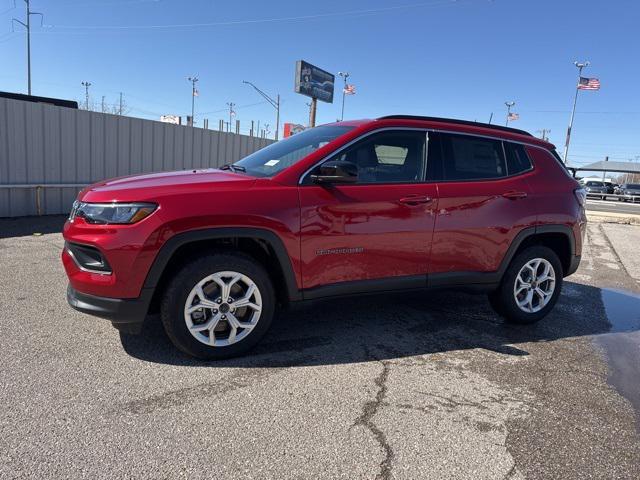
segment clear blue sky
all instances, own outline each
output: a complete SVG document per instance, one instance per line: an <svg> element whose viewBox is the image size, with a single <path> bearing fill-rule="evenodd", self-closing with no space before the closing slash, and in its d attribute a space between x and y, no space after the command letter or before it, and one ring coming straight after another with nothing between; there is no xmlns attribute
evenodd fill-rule
<svg viewBox="0 0 640 480"><path fill-rule="evenodd" d="M640 154L639 36L640 2L615 0L604 3L591 0L426 0L282 1L129 0L32 0L32 10L45 13L43 28L33 16L32 56L33 94L76 99L84 99L83 80L92 82L91 95L98 104L103 94L113 103L121 90L134 116L157 119L160 114L187 114L190 110L190 85L185 77L194 74L200 78L196 118L208 117L212 127L224 116L225 103L236 102L238 117L245 126L251 119L274 124L274 110L241 80L251 80L270 94L282 93L282 121L307 123L307 98L293 93L294 62L302 58L334 73L349 70L358 94L347 98L346 118L362 118L397 113L449 116L486 122L494 111L494 122L504 123L505 100L514 100L521 119L512 125L528 130L551 129L550 139L562 150L577 74L573 60L589 60L593 64L584 73L602 80L600 92L580 92L569 163L582 164L608 156L624 161ZM0 90L26 92L25 36L18 27L11 33L11 17L24 18L23 0L0 0ZM318 122L334 121L340 113L340 97L332 104L319 103Z"/></svg>

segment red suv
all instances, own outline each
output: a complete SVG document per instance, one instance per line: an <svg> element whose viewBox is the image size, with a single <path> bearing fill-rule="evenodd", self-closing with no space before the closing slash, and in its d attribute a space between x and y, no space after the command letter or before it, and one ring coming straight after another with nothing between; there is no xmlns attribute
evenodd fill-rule
<svg viewBox="0 0 640 480"><path fill-rule="evenodd" d="M585 223L585 191L566 171L552 145L517 129L457 120L426 117L390 116L377 119L336 123L310 129L269 146L233 164L216 169L179 171L124 177L92 185L81 191L64 228L65 246L61 257L69 278L68 301L75 309L111 320L118 330L138 333L147 314L159 312L167 335L180 350L199 358L222 358L240 354L255 345L268 330L277 307L324 297L415 289L451 287L487 293L496 312L512 323L532 323L546 316L557 301L564 277L576 271L580 260Z"/></svg>

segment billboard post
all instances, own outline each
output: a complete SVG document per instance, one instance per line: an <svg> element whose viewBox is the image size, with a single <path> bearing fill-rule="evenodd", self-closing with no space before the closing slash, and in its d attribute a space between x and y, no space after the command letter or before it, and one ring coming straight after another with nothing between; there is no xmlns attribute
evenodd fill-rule
<svg viewBox="0 0 640 480"><path fill-rule="evenodd" d="M311 102L309 123L310 127L314 127L316 122L317 102L319 100L328 103L333 103L335 79L334 75L315 66L303 60L296 61L295 84L294 92L311 97Z"/></svg>
<svg viewBox="0 0 640 480"><path fill-rule="evenodd" d="M315 127L316 119L317 103L317 99L313 97L311 101L310 112L309 125L311 128Z"/></svg>

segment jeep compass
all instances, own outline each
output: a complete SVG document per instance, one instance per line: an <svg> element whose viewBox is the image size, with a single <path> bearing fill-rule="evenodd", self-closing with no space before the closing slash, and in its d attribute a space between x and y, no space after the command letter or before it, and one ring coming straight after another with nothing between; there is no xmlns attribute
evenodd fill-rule
<svg viewBox="0 0 640 480"><path fill-rule="evenodd" d="M371 120L341 122L309 129L266 147L237 162L217 168L137 175L99 182L80 191L64 229L62 260L69 278L68 303L77 310L110 320L122 332L139 333L146 315L158 312L167 334L176 347L193 356L206 359L226 358L246 352L266 334L279 307L327 297L421 289L459 288L487 294L495 312L509 322L528 325L545 317L553 308L561 291L563 278L575 272L580 261L585 224L585 191L567 172L552 145L521 130L458 120L397 115Z"/></svg>

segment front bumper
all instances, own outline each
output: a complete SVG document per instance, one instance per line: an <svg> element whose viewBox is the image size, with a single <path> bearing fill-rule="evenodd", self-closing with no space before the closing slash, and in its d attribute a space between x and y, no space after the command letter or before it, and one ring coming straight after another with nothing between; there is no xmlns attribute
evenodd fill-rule
<svg viewBox="0 0 640 480"><path fill-rule="evenodd" d="M96 296L79 292L69 285L67 289L67 300L70 306L78 311L98 317L106 319L111 321L115 327L133 333L140 330L147 315L153 294L153 289L142 289L141 294L138 298L126 299L120 299Z"/></svg>

